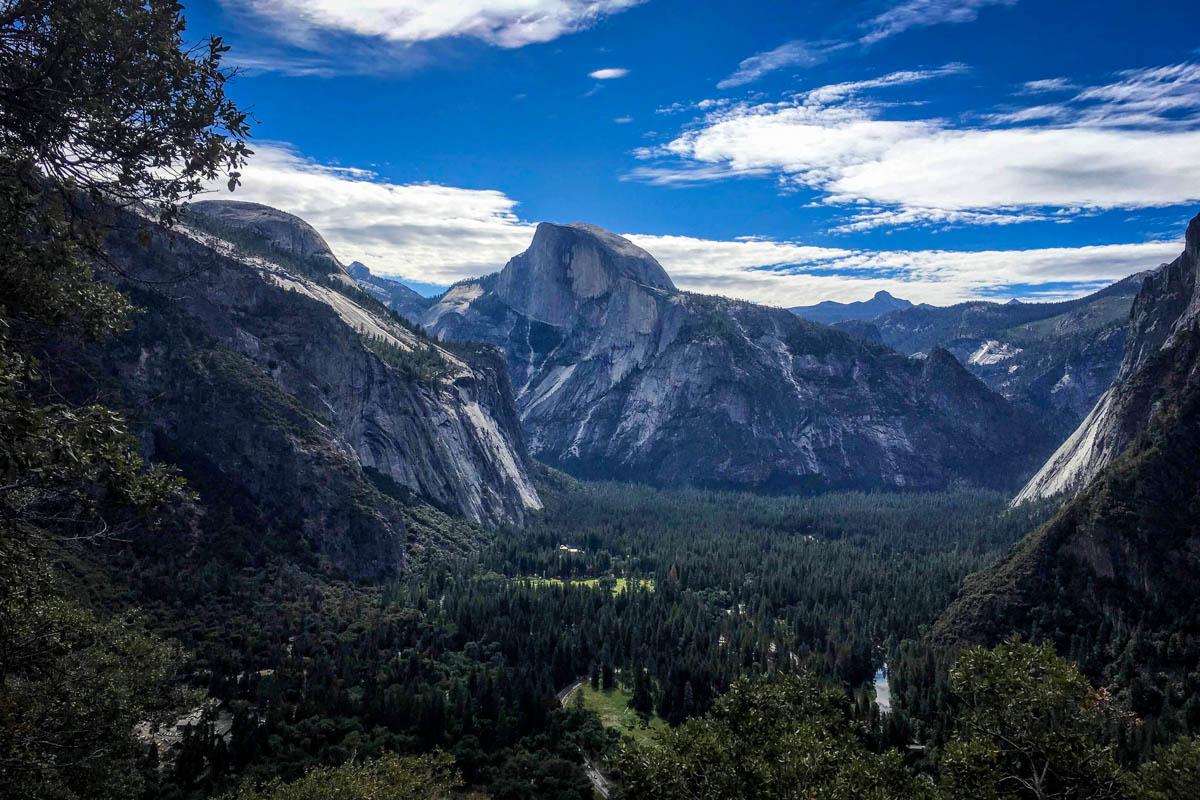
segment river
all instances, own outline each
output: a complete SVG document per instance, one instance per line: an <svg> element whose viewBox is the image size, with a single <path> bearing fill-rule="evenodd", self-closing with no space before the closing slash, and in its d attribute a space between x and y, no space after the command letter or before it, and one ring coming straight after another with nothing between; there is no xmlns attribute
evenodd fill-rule
<svg viewBox="0 0 1200 800"><path fill-rule="evenodd" d="M876 698L875 702L880 712L885 714L891 712L891 698L888 674L888 667L885 662L880 669L876 672L874 679L874 686Z"/></svg>

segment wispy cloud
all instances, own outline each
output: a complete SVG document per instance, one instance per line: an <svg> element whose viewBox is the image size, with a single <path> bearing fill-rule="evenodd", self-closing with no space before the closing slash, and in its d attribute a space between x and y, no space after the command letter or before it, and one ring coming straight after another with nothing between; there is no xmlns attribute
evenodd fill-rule
<svg viewBox="0 0 1200 800"><path fill-rule="evenodd" d="M798 94L798 98L807 105L830 105L872 89L909 85L939 78L964 74L970 70L965 64L951 63L936 69L920 70L905 70L889 73L879 77L870 79L826 85Z"/></svg>
<svg viewBox="0 0 1200 800"><path fill-rule="evenodd" d="M728 89L752 83L772 72L789 67L811 67L824 62L836 53L859 45L866 47L912 28L948 23L964 23L974 21L983 7L991 5L1014 5L1019 0L907 0L862 23L860 27L863 32L857 39L843 40L828 39L819 41L799 40L789 41L771 50L755 54L741 61L737 70L716 84L718 89Z"/></svg>
<svg viewBox="0 0 1200 800"><path fill-rule="evenodd" d="M1152 123L1174 118L1196 123L1200 105L1200 63L1182 63L1173 65L1123 71L1116 82L1084 89L1071 101L1074 105L1084 107L1083 115L1094 122L1109 122L1122 125Z"/></svg>
<svg viewBox="0 0 1200 800"><path fill-rule="evenodd" d="M974 21L983 7L995 5L1014 5L1019 0L908 0L873 18L864 25L865 32L858 41L865 45L870 45L915 27L923 27L947 23L964 23Z"/></svg>
<svg viewBox="0 0 1200 800"><path fill-rule="evenodd" d="M628 124L633 122L633 118L629 116L623 116L612 119L615 124Z"/></svg>
<svg viewBox="0 0 1200 800"><path fill-rule="evenodd" d="M1183 63L1172 65L1122 71L1114 82L1083 88L1053 81L1061 90L1076 90L1074 94L1058 102L1008 110L989 115L987 119L996 124L1027 122L1037 120L1055 121L1061 124L1113 127L1185 127L1200 124L1200 64Z"/></svg>
<svg viewBox="0 0 1200 800"><path fill-rule="evenodd" d="M973 252L947 251L883 251L809 246L799 242L777 241L751 235L727 240L640 233L627 236L656 256L683 289L719 293L774 305L799 305L826 299L849 300L867 298L882 288L917 301L944 303L995 295L1017 285L1026 298L1048 290L1060 294L1077 285L1078 292L1173 258L1182 245L1177 241L1075 248ZM234 198L260 202L294 213L316 226L344 264L359 259L377 273L440 285L495 271L529 245L535 225L517 215L518 202L499 191L466 189L429 183L392 184L370 171L316 163L279 143L260 143Z"/></svg>
<svg viewBox="0 0 1200 800"><path fill-rule="evenodd" d="M622 78L628 75L631 70L624 68L605 68L593 71L588 74L588 77L599 80L609 80Z"/></svg>
<svg viewBox="0 0 1200 800"><path fill-rule="evenodd" d="M843 44L817 43L795 40L783 44L771 50L751 56L741 61L737 70L717 84L718 89L727 89L751 83L771 72L788 67L810 67L824 62L832 52L848 45Z"/></svg>
<svg viewBox="0 0 1200 800"><path fill-rule="evenodd" d="M681 102L675 102L668 106L661 107L656 110L655 114L675 114L690 111L708 111L730 105L735 101L728 98L706 98L699 101L687 103Z"/></svg>
<svg viewBox="0 0 1200 800"><path fill-rule="evenodd" d="M1035 80L1024 83L1018 93L1024 95L1033 95L1056 92L1071 90L1077 88L1076 84L1067 78L1058 77L1056 78Z"/></svg>
<svg viewBox="0 0 1200 800"><path fill-rule="evenodd" d="M1070 216L1101 209L1164 207L1200 200L1200 65L1184 64L1122 72L1113 82L1081 89L1063 102L1002 111L983 117L984 124L971 127L940 118L889 118L890 105L867 98L871 90L947 77L964 71L960 64L938 70L899 72L869 80L815 88L779 103L735 104L708 112L668 143L636 152L644 164L630 171L629 178L666 185L751 176L775 175L786 190L811 190L818 202L850 209L850 217L834 229L844 232L897 225L1009 224Z"/></svg>
<svg viewBox="0 0 1200 800"><path fill-rule="evenodd" d="M278 52L260 52L254 53L244 53L230 54L229 61L239 72L250 75L257 73L274 73L296 77L331 77L338 74L338 69L325 58Z"/></svg>
<svg viewBox="0 0 1200 800"><path fill-rule="evenodd" d="M933 226L942 229L967 226L1004 226L1037 221L1066 221L1051 214L947 210L938 208L911 208L895 209L869 207L855 209L847 221L832 228L831 233L855 233L884 227L892 229Z"/></svg>

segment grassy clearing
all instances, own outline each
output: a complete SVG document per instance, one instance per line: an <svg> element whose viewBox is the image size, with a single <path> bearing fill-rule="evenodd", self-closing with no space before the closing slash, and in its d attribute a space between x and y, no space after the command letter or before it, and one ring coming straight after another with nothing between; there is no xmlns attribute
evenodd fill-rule
<svg viewBox="0 0 1200 800"><path fill-rule="evenodd" d="M616 579L616 583L612 591L613 597L626 591L632 586L654 592L654 581L650 579L638 579L632 580L622 577ZM558 578L524 577L516 580L527 581L535 587L546 586L564 586L567 582ZM599 587L601 578L591 578L589 579L575 579L568 582L573 585L590 587L594 588Z"/></svg>
<svg viewBox="0 0 1200 800"><path fill-rule="evenodd" d="M664 720L656 716L652 716L647 725L628 704L632 697L631 693L619 687L606 691L593 689L589 683L584 683L566 698L566 707L574 707L576 694L582 693L584 708L596 714L604 726L614 729L637 740L648 738L655 730L665 730L668 726Z"/></svg>

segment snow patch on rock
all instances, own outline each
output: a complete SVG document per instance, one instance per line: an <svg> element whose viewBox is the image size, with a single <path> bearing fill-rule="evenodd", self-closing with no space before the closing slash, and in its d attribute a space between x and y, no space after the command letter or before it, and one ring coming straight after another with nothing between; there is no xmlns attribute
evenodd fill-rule
<svg viewBox="0 0 1200 800"><path fill-rule="evenodd" d="M1009 343L1004 343L994 340L987 340L969 357L968 362L973 365L981 366L992 365L1011 358L1019 354L1023 350Z"/></svg>

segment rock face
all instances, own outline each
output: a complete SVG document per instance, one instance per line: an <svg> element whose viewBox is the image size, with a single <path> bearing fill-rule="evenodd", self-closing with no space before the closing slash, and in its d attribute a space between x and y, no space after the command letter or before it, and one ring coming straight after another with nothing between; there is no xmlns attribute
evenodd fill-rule
<svg viewBox="0 0 1200 800"><path fill-rule="evenodd" d="M969 302L948 307L922 305L886 313L870 323L879 340L902 352L919 353L934 347L946 347L977 377L1019 407L1037 416L1060 442L1078 427L1116 376L1120 363L1130 305L1148 272L1135 275L1082 299L1059 303L1014 303ZM857 334L851 323L838 323L837 327Z"/></svg>
<svg viewBox="0 0 1200 800"><path fill-rule="evenodd" d="M538 227L530 249L513 258L497 278L493 290L497 298L515 311L534 321L560 327L574 324L583 308L593 301L616 294L630 298L645 291L675 292L675 288L667 274L653 257L627 240L591 225L581 223L563 226L544 223Z"/></svg>
<svg viewBox="0 0 1200 800"><path fill-rule="evenodd" d="M522 423L533 453L540 459L579 475L678 484L807 489L838 487L936 487L960 479L1001 486L1015 485L1052 445L1033 422L979 382L942 350L921 361L797 317L784 310L678 291L653 257L620 237L588 225L541 224L529 249L510 260L501 273L455 285L417 320L442 340L491 342L506 352Z"/></svg>
<svg viewBox="0 0 1200 800"><path fill-rule="evenodd" d="M179 464L198 486L215 486L265 520L288 522L283 527L351 575L389 574L401 566L412 549L432 546L428 532L412 521L423 503L483 524L518 523L541 504L527 472L527 458L502 357L484 348L452 349L428 339L356 287L313 229L288 214L247 204L205 203L191 209L183 228L171 237L157 230L146 247L132 230L119 230L109 241L109 251L127 275L126 287L146 310L130 333L98 355L120 387L116 405L129 409L150 458ZM168 286L167 292L147 291L145 286Z"/></svg>
<svg viewBox="0 0 1200 800"><path fill-rule="evenodd" d="M886 291L879 291L870 300L853 302L846 304L830 301L825 301L815 305L793 307L788 310L794 314L814 322L829 324L858 320L869 321L889 312L914 306L910 301L894 297Z"/></svg>
<svg viewBox="0 0 1200 800"><path fill-rule="evenodd" d="M1155 412L1161 397L1161 389L1143 373L1161 353L1174 345L1181 333L1191 329L1200 315L1200 297L1197 293L1197 270L1200 263L1200 216L1188 226L1184 253L1172 263L1163 266L1146 278L1132 305L1122 360L1115 381L1104 393L1081 425L1029 482L1017 497L1017 502L1081 489L1100 473L1133 439L1145 426Z"/></svg>

